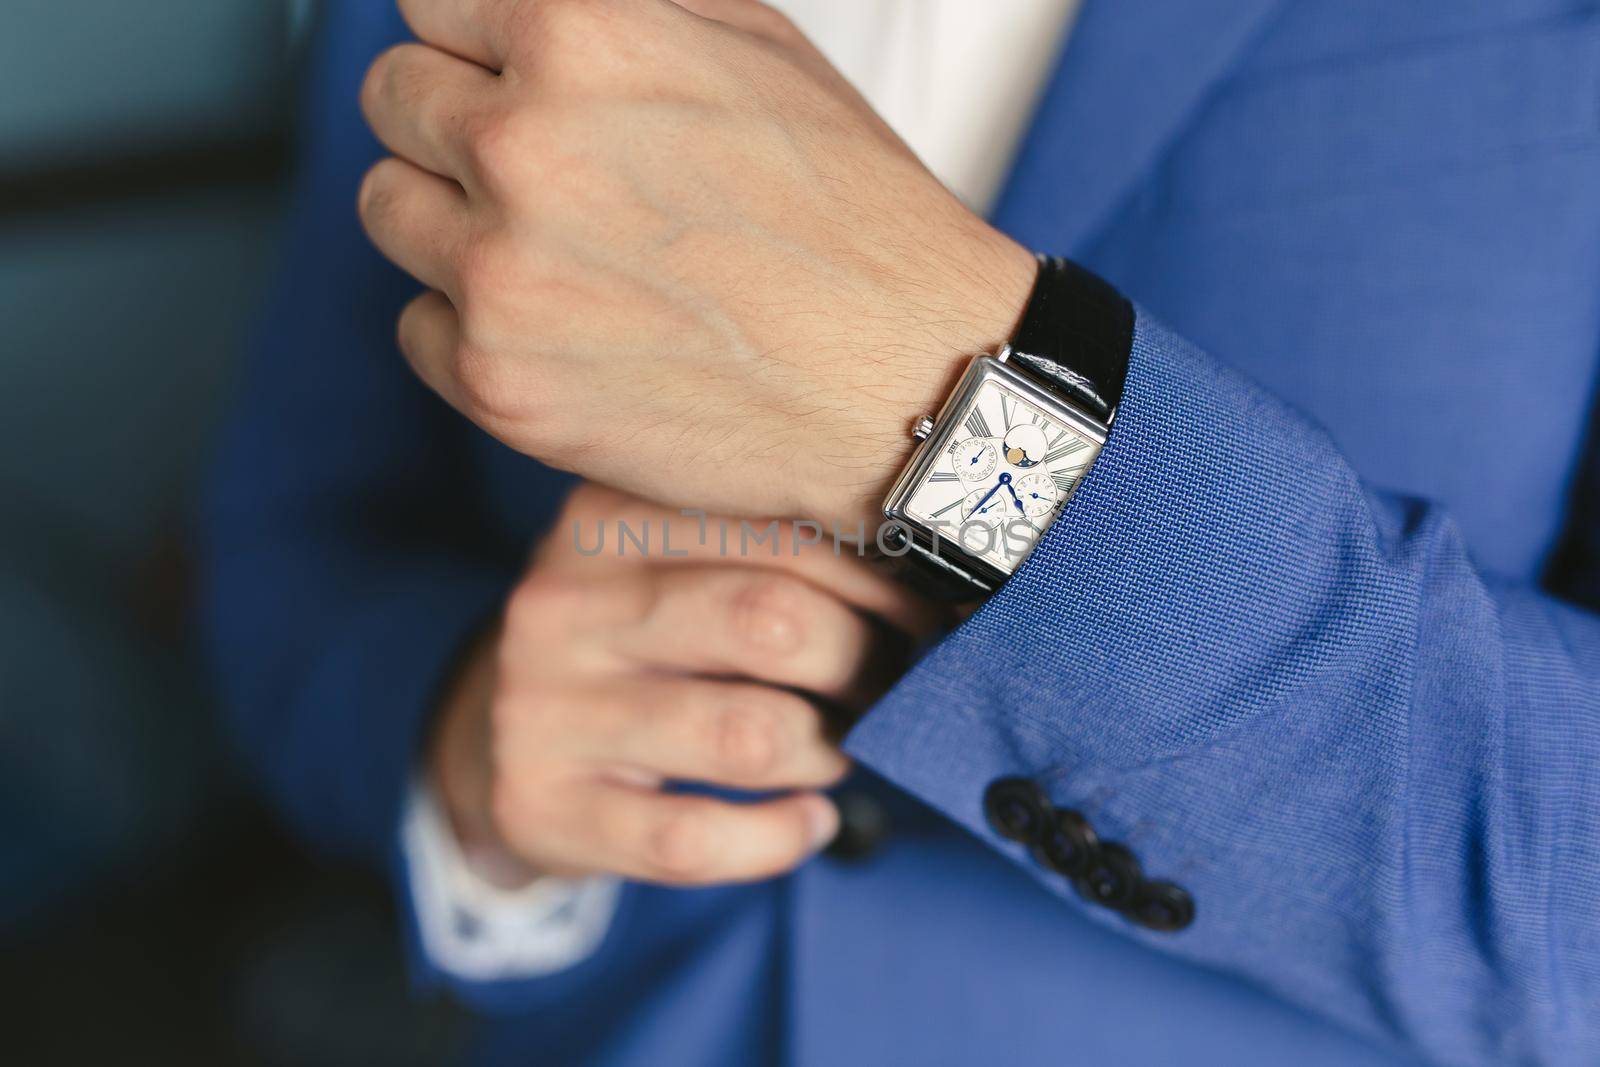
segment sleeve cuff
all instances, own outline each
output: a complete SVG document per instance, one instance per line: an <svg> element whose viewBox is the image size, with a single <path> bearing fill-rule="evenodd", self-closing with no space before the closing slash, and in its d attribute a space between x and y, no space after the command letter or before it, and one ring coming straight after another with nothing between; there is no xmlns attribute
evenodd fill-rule
<svg viewBox="0 0 1600 1067"><path fill-rule="evenodd" d="M566 879L542 878L519 890L503 890L480 877L467 862L430 788L423 782L413 783L401 825L401 848L420 947L432 966L455 979L476 982L540 977L560 972L589 958L604 939L615 913L621 882L611 878Z"/></svg>
<svg viewBox="0 0 1600 1067"><path fill-rule="evenodd" d="M1354 820L1373 817L1371 802L1400 779L1392 756L1403 753L1410 639L1415 630L1414 588L1402 580L1361 485L1325 434L1307 419L1139 312L1123 401L1105 449L1035 553L987 603L928 653L847 736L846 751L1064 891L1069 884L1041 869L1024 847L994 832L984 812L984 793L997 779L1030 778L1054 803L1087 815L1101 838L1132 846L1150 876L1190 887L1206 918L1183 936L1223 940L1231 922L1248 934L1261 915L1308 908L1256 854L1262 836L1283 835L1279 853L1307 856L1303 878L1330 923L1361 906L1359 879L1372 877L1337 840L1311 851L1307 842L1326 832L1304 794L1319 787L1341 792L1327 801ZM1346 754L1352 759L1343 778L1309 773ZM1393 826L1373 826L1371 850L1391 847ZM1341 902L1329 908L1322 889Z"/></svg>

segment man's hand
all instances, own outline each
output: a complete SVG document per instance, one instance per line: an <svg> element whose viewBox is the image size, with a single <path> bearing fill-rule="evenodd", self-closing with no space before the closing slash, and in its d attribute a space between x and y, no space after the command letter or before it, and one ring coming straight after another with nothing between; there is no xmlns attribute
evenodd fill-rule
<svg viewBox="0 0 1600 1067"><path fill-rule="evenodd" d="M608 873L657 882L695 884L763 878L791 869L831 838L838 816L820 790L843 776L847 762L825 735L823 718L810 694L846 708L862 708L898 674L897 642L867 612L909 631L925 625L925 610L883 576L822 546L745 560L720 558L715 526L702 547L697 522L606 490L578 488L507 604L502 621L471 654L446 700L429 759L432 778L472 862L493 880L512 886L539 874ZM748 804L661 791L672 780L786 794ZM616 556L617 523L649 532L655 557ZM671 551L688 550L688 557L661 558L662 524L671 522ZM593 547L603 524L606 550L586 556Z"/></svg>
<svg viewBox="0 0 1600 1067"><path fill-rule="evenodd" d="M425 382L501 440L544 461L664 502L734 513L868 521L907 451L910 420L936 407L967 357L1007 339L1034 280L1033 257L959 204L782 15L748 0L399 0L422 44L399 45L375 61L361 96L371 126L394 154L365 178L359 205L367 231L387 256L435 290L408 305L399 320L399 346Z"/></svg>

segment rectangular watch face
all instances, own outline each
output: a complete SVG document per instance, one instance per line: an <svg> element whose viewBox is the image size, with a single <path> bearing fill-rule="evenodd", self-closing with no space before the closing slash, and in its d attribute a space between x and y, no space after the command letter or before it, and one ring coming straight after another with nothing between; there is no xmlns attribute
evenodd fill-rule
<svg viewBox="0 0 1600 1067"><path fill-rule="evenodd" d="M1079 411L991 357L980 357L968 372L890 501L892 511L937 535L943 548L952 542L1002 574L1010 574L1023 561L1058 514L1100 452L1106 430Z"/></svg>

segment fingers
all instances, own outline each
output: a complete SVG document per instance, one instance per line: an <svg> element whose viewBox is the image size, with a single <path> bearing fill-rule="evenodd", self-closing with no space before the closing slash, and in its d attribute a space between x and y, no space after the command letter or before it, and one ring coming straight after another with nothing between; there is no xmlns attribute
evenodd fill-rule
<svg viewBox="0 0 1600 1067"><path fill-rule="evenodd" d="M597 765L643 771L650 780L693 781L749 790L823 788L837 783L848 770L849 762L825 737L822 716L810 702L793 693L758 685L689 678L658 677L637 680L582 697L569 710L561 744L570 746L574 754Z"/></svg>
<svg viewBox="0 0 1600 1067"><path fill-rule="evenodd" d="M423 382L459 410L463 403L457 396L455 381L449 370L459 348L460 326L458 313L443 292L430 291L415 298L402 309L397 325L397 345L414 371Z"/></svg>
<svg viewBox="0 0 1600 1067"><path fill-rule="evenodd" d="M398 0L398 7L405 22L420 40L492 71L501 70L507 51L506 24L514 0Z"/></svg>
<svg viewBox="0 0 1600 1067"><path fill-rule="evenodd" d="M870 698L870 681L883 639L870 622L833 596L793 576L751 567L658 567L653 591L637 624L616 629L613 639L615 650L641 664L674 670L744 678L803 690L852 707Z"/></svg>
<svg viewBox="0 0 1600 1067"><path fill-rule="evenodd" d="M858 610L877 616L903 633L919 639L930 635L943 623L942 614L937 606L917 596L885 569L871 565L850 546L837 547L828 540L796 552L783 553L775 562L780 567L832 594Z"/></svg>
<svg viewBox="0 0 1600 1067"><path fill-rule="evenodd" d="M575 787L580 791L562 819L542 838L542 862L580 870L602 870L639 880L678 885L697 885L758 880L782 874L798 865L833 837L838 827L838 813L829 800L817 794L808 793L743 805L701 797L661 794L605 781Z"/></svg>
<svg viewBox="0 0 1600 1067"><path fill-rule="evenodd" d="M786 571L826 591L855 608L878 617L911 636L923 637L932 633L943 620L940 609L917 596L884 569L867 564L853 543L834 545L830 530L787 522L778 522L775 534L760 546L746 548L741 541L743 529L738 520L710 517L661 506L589 482L572 493L552 539L540 553L544 564L591 572L596 563L692 565L715 561ZM622 526L648 533L656 552L618 555L618 538ZM575 542L591 548L601 536L600 553L578 554L570 550Z"/></svg>
<svg viewBox="0 0 1600 1067"><path fill-rule="evenodd" d="M810 791L835 783L847 769L847 761L823 740L820 713L795 695L756 685L663 677L630 676L599 683L502 691L489 713L493 774L490 823L494 838L536 870L570 874L603 872L655 881L697 884L768 877L792 868L833 837L839 822L830 802ZM665 780L692 781L763 791L799 788L805 792L758 803L739 804L658 792Z"/></svg>
<svg viewBox="0 0 1600 1067"><path fill-rule="evenodd" d="M367 172L360 190L357 207L365 231L382 253L408 273L432 288L451 291L455 288L454 254L469 233L466 199L459 185L403 160L391 157L378 162Z"/></svg>
<svg viewBox="0 0 1600 1067"><path fill-rule="evenodd" d="M494 97L498 79L483 68L433 48L407 42L387 50L370 66L359 96L362 110L376 136L390 151L435 174L465 182L472 174L468 148L471 125Z"/></svg>

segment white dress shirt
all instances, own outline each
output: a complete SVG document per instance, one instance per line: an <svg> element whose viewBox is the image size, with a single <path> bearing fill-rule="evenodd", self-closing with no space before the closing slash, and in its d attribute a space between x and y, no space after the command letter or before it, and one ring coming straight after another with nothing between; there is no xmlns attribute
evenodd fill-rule
<svg viewBox="0 0 1600 1067"><path fill-rule="evenodd" d="M950 189L981 214L991 207L1078 7L1077 0L779 0L774 5L786 12ZM470 980L539 976L569 967L591 954L608 931L620 886L614 878L541 879L525 889L509 892L495 888L470 869L429 789L421 783L412 792L401 830L421 946L438 968Z"/></svg>

